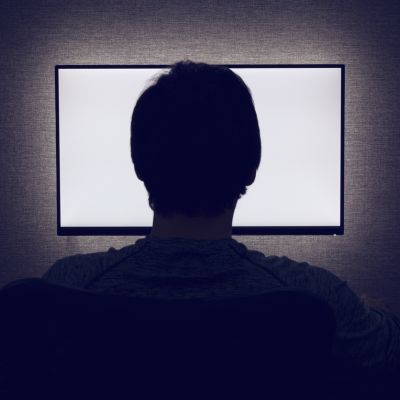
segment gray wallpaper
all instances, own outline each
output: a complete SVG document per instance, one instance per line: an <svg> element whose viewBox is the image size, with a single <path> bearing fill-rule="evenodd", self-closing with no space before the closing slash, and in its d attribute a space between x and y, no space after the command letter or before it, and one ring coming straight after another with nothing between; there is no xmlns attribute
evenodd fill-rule
<svg viewBox="0 0 400 400"><path fill-rule="evenodd" d="M17 278L41 275L56 259L72 254L106 250L109 246L121 247L135 241L139 237L56 237L56 198L54 64L169 64L184 58L212 63L342 63L346 66L345 176L345 236L235 236L250 248L269 254L283 255L326 268L346 280L357 293L383 299L390 308L400 314L400 224L399 188L400 154L399 71L400 3L385 1L153 1L39 1L3 0L0 4L0 66L1 70L0 111L0 286Z"/></svg>

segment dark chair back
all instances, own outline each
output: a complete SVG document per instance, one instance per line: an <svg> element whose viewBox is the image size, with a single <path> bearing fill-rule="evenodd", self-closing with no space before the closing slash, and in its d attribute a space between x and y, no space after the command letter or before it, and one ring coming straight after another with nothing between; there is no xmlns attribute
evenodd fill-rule
<svg viewBox="0 0 400 400"><path fill-rule="evenodd" d="M161 399L267 399L311 397L323 389L326 367L329 361L335 330L335 318L328 304L311 293L287 288L247 297L208 299L160 300L98 293L51 284L37 278L15 281L0 291L1 341L5 379L14 394L20 391L33 398L32 394L45 398L94 398L107 394L114 398Z"/></svg>

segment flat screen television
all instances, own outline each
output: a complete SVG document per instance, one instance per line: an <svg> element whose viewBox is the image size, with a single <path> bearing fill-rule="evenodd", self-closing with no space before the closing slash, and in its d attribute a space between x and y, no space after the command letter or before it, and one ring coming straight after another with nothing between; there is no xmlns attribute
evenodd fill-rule
<svg viewBox="0 0 400 400"><path fill-rule="evenodd" d="M344 234L344 176L344 64L278 65L226 65L241 77L250 89L259 121L262 147L262 157L255 181L238 202L233 220L232 235L321 234ZM55 65L57 159L57 235L148 235L151 230L153 215L148 203L148 194L143 183L136 177L130 155L130 125L133 109L139 96L155 77L169 69L169 65Z"/></svg>

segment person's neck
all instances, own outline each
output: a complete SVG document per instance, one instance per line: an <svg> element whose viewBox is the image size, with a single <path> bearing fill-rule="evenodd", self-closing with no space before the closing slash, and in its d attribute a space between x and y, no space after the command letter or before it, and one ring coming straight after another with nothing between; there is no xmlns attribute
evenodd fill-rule
<svg viewBox="0 0 400 400"><path fill-rule="evenodd" d="M234 209L233 209L215 217L189 217L182 215L176 215L169 217L163 216L156 212L154 213L152 230L150 236L160 238L183 238L201 240L214 240L232 238L232 224Z"/></svg>

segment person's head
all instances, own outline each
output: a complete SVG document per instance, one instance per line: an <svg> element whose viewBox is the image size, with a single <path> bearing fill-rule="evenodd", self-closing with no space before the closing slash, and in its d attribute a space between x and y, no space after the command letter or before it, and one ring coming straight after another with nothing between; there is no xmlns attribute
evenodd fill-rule
<svg viewBox="0 0 400 400"><path fill-rule="evenodd" d="M161 75L142 93L134 108L131 124L131 155L137 177L144 182L149 195L149 204L152 210L164 216L180 215L213 217L222 214L225 210L232 209L241 195L245 194L248 186L253 182L261 159L261 142L257 117L250 92L242 79L227 67L185 61L174 64L169 72Z"/></svg>

